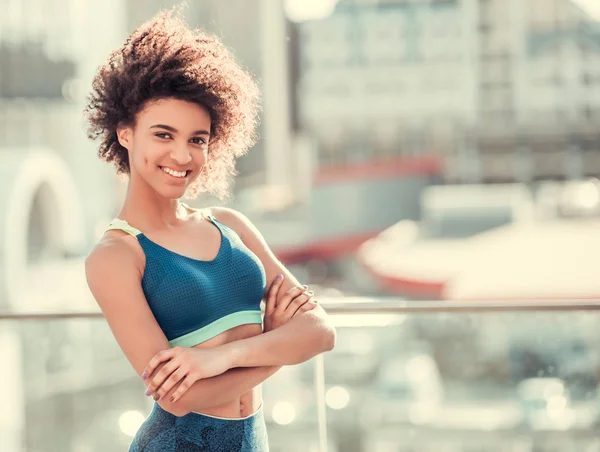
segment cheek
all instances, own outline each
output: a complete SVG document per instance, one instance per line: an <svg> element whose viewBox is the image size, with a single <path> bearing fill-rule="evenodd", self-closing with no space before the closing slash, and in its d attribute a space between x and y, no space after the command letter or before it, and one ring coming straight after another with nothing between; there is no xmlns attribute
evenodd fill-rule
<svg viewBox="0 0 600 452"><path fill-rule="evenodd" d="M133 162L137 169L137 170L142 172L151 170L157 165L155 156L156 152L153 152L154 149L150 143L141 143L137 142L133 150L133 155L129 155L133 158Z"/></svg>
<svg viewBox="0 0 600 452"><path fill-rule="evenodd" d="M150 164L150 159L149 155L145 152L144 151L141 151L134 153L134 158L135 162L140 169L144 168L145 167Z"/></svg>
<svg viewBox="0 0 600 452"><path fill-rule="evenodd" d="M200 151L198 149L194 150L195 153L193 157L194 164L200 169L207 163L207 157L205 152Z"/></svg>
<svg viewBox="0 0 600 452"><path fill-rule="evenodd" d="M150 142L145 142L140 144L139 151L139 157L138 161L145 166L155 166L156 164L158 154L157 150L157 146Z"/></svg>

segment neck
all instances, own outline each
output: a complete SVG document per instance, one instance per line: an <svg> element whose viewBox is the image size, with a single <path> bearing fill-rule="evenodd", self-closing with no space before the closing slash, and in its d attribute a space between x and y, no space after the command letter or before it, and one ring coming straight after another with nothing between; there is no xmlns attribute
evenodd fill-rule
<svg viewBox="0 0 600 452"><path fill-rule="evenodd" d="M129 180L125 200L119 214L119 218L125 219L129 222L135 224L137 228L145 231L158 230L162 230L179 225L187 216L187 209L181 205L180 199L171 199L163 197L158 193L141 178L135 174L131 174Z"/></svg>

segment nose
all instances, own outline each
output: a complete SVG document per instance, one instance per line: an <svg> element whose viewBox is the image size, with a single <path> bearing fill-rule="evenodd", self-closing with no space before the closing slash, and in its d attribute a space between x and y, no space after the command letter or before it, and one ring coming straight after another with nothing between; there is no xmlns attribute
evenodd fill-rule
<svg viewBox="0 0 600 452"><path fill-rule="evenodd" d="M183 144L174 144L173 148L172 148L170 153L170 157L173 161L182 166L187 165L192 159L191 155L188 148L187 143Z"/></svg>

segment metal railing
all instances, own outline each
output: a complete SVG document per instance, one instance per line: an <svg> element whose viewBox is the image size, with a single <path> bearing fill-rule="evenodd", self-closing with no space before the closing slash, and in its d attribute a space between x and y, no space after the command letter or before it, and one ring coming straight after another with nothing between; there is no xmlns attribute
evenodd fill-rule
<svg viewBox="0 0 600 452"><path fill-rule="evenodd" d="M491 313L514 312L550 312L573 311L593 311L600 310L600 299L560 300L521 300L499 301L463 302L455 301L408 301L395 298L383 298L351 297L341 300L337 298L328 299L324 298L320 300L330 316L349 315L364 316L386 314L410 314L421 313L425 314L454 313ZM326 409L325 396L325 368L323 354L315 358L314 379L314 385L316 396L319 442L319 452L327 452L328 448ZM103 319L103 314L99 311L75 312L61 311L59 312L0 312L0 321L21 321L79 319Z"/></svg>
<svg viewBox="0 0 600 452"><path fill-rule="evenodd" d="M600 310L600 299L595 298L563 300L564 299L501 300L469 302L455 301L414 301L404 300L392 297L355 297L343 298L344 302L338 298L327 298L321 297L319 301L331 315L342 314L371 314L392 313L397 314L420 313L442 313L463 312L468 313L491 312L542 311L579 311ZM70 319L93 319L104 318L101 311L68 311L64 310L53 312L40 311L20 312L0 311L0 320L47 320Z"/></svg>

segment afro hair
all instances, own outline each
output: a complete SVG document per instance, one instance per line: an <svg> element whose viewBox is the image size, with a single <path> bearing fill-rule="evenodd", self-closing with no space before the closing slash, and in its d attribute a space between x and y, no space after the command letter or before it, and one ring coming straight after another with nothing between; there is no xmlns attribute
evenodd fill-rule
<svg viewBox="0 0 600 452"><path fill-rule="evenodd" d="M98 154L101 159L114 164L118 174L129 175L130 168L127 150L118 143L117 130L118 125L134 125L136 116L149 101L165 98L174 98L196 103L207 109L211 118L211 134L208 146L207 160L200 175L188 191L189 196L196 196L200 192L209 192L221 198L228 194L229 177L235 175L235 159L245 154L255 142L260 105L258 87L254 78L237 63L233 56L217 37L199 29L191 30L182 20L179 13L174 10L162 12L135 30L120 48L112 52L96 73L85 110L89 138L101 140Z"/></svg>

